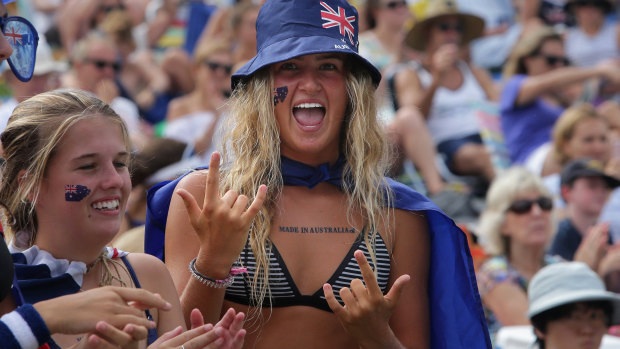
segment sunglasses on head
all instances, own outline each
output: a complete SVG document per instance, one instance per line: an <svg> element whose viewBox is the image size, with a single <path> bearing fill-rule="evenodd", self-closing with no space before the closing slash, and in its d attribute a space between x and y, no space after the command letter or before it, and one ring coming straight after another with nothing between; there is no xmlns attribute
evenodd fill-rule
<svg viewBox="0 0 620 349"><path fill-rule="evenodd" d="M3 35L10 45L13 50L13 52L7 60L10 67L15 76L21 81L26 82L30 80L33 74L36 56L36 51L39 39L37 31L31 23L23 17L14 16L8 17L0 17L0 29Z"/></svg>
<svg viewBox="0 0 620 349"><path fill-rule="evenodd" d="M219 69L223 71L227 74L231 74L232 70L232 65L221 64L221 63L209 61L204 61L203 64L207 66L211 70L215 72Z"/></svg>
<svg viewBox="0 0 620 349"><path fill-rule="evenodd" d="M456 23L443 22L439 22L438 24L437 22L437 27L440 31L445 32L451 31L455 31L460 33L463 32L463 25L460 23Z"/></svg>
<svg viewBox="0 0 620 349"><path fill-rule="evenodd" d="M553 203L552 199L547 197L542 196L536 199L521 199L513 201L509 207L508 206L508 211L518 214L524 214L529 212L534 204L537 204L541 210L546 211L550 211L553 207Z"/></svg>
<svg viewBox="0 0 620 349"><path fill-rule="evenodd" d="M570 61L565 57L562 56L548 55L541 54L540 56L544 58L549 66L554 66L558 64L560 62L562 66L566 66L570 65Z"/></svg>
<svg viewBox="0 0 620 349"><path fill-rule="evenodd" d="M107 67L111 67L115 72L119 72L121 68L121 64L117 62L109 62L104 60L92 59L86 59L85 62L90 63L94 65L99 69L103 69Z"/></svg>
<svg viewBox="0 0 620 349"><path fill-rule="evenodd" d="M383 4L384 7L390 9L395 9L405 7L407 6L407 2L403 0L401 1L390 1L386 3Z"/></svg>

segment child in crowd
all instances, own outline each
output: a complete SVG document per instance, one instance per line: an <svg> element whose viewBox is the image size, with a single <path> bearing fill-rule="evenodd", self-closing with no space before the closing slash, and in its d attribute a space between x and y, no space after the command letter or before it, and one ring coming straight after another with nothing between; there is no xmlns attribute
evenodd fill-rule
<svg viewBox="0 0 620 349"><path fill-rule="evenodd" d="M605 174L603 164L599 161L587 158L581 158L573 161L566 165L561 174L561 190L562 196L566 203L566 218L559 223L558 230L550 249L551 254L558 255L567 260L579 260L587 263L592 268L596 270L607 246L610 242L609 233L609 224L596 222L613 188L620 186L620 180Z"/></svg>

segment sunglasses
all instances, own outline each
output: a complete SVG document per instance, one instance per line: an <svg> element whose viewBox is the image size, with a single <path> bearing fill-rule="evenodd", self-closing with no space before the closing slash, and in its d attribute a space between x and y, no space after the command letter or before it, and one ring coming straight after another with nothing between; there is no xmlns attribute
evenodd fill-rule
<svg viewBox="0 0 620 349"><path fill-rule="evenodd" d="M405 7L407 7L407 2L403 0L404 1L391 1L383 4L384 7L392 10L395 9Z"/></svg>
<svg viewBox="0 0 620 349"><path fill-rule="evenodd" d="M589 6L594 7L601 8L605 9L606 8L605 4L601 1L594 1L582 0L572 1L572 5L576 7L587 7Z"/></svg>
<svg viewBox="0 0 620 349"><path fill-rule="evenodd" d="M540 197L536 199L522 199L516 200L508 207L508 211L518 214L524 214L530 212L531 208L535 203L544 211L550 211L553 207L553 202L551 198L545 197Z"/></svg>
<svg viewBox="0 0 620 349"><path fill-rule="evenodd" d="M34 69L36 54L36 50L39 38L37 31L31 23L23 17L14 16L8 17L0 17L0 29L5 38L12 47L13 51L12 55L7 60L10 67L16 77L21 81L26 82L31 79Z"/></svg>
<svg viewBox="0 0 620 349"><path fill-rule="evenodd" d="M439 22L438 24L437 22L437 27L440 31L445 32L451 31L455 31L460 33L463 32L463 25L460 23L456 24L447 22Z"/></svg>
<svg viewBox="0 0 620 349"><path fill-rule="evenodd" d="M549 66L554 66L558 64L559 62L563 66L569 66L570 62L568 58L562 56L548 55L540 54L540 56L544 58Z"/></svg>
<svg viewBox="0 0 620 349"><path fill-rule="evenodd" d="M124 5L122 4L118 4L116 5L101 5L99 8L100 11L105 13L109 13L115 10L124 10L126 9Z"/></svg>
<svg viewBox="0 0 620 349"><path fill-rule="evenodd" d="M102 60L94 59L86 59L85 62L90 63L94 65L99 69L103 69L107 67L111 67L115 72L119 72L121 68L121 64L118 62L110 62Z"/></svg>
<svg viewBox="0 0 620 349"><path fill-rule="evenodd" d="M227 74L231 74L233 66L231 65L222 64L217 62L207 61L203 61L202 63L207 66L210 70L214 72L218 70L219 69L223 71Z"/></svg>

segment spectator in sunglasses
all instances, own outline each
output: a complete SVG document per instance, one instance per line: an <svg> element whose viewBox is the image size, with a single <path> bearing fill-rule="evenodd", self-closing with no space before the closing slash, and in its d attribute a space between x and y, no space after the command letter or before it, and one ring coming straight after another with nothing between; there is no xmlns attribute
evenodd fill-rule
<svg viewBox="0 0 620 349"><path fill-rule="evenodd" d="M587 68L569 66L562 38L550 27L542 27L525 35L514 48L504 70L505 83L500 100L501 125L507 147L514 164L527 164L540 148L551 140L551 130L563 111L579 99L586 81L593 78L602 78L608 80L612 85L620 82L620 71L615 64L607 61Z"/></svg>
<svg viewBox="0 0 620 349"><path fill-rule="evenodd" d="M232 49L229 43L221 40L215 40L198 45L195 51L192 74L195 78L195 88L191 93L173 100L170 104L163 133L164 137L171 138L186 143L191 147L198 158L203 158L199 163L204 163L215 149L212 145L217 127L226 112L225 104L231 93L230 79L233 67Z"/></svg>
<svg viewBox="0 0 620 349"><path fill-rule="evenodd" d="M63 78L62 87L77 88L94 93L102 100L109 104L123 119L127 126L132 142L136 145L142 144L139 112L136 104L126 98L120 96L120 92L115 82L121 67L120 52L112 39L100 32L93 31L77 42L71 53L71 60L72 68Z"/></svg>
<svg viewBox="0 0 620 349"><path fill-rule="evenodd" d="M512 167L504 172L493 181L487 194L486 201L487 205L480 218L477 231L481 243L485 250L491 257L480 266L477 272L478 286L492 340L501 326L522 325L530 324L526 314L528 308L527 295L527 286L532 276L543 267L558 260L558 259L545 253L554 229L553 202L546 188L538 176L521 167Z"/></svg>
<svg viewBox="0 0 620 349"><path fill-rule="evenodd" d="M558 226L558 231L549 250L551 254L558 255L567 260L578 260L586 263L594 270L598 269L599 264L611 242L608 223L597 222L611 191L620 185L620 180L605 173L603 163L593 159L583 158L572 161L563 168L561 175L561 192L566 205L566 218L561 221Z"/></svg>
<svg viewBox="0 0 620 349"><path fill-rule="evenodd" d="M476 105L491 103L497 99L498 92L490 76L486 71L473 66L463 59L469 44L472 40L481 36L484 28L484 21L480 17L460 12L455 1L447 0L429 2L423 19L417 22L405 38L407 44L414 49L422 52L422 59L418 62L412 62L409 68L400 70L395 77L395 85L397 100L400 107L412 107L420 110L434 144L452 173L459 175L477 176L485 189L495 175L495 170L491 161L491 155L483 143L476 114ZM427 156L433 156L435 152L427 152ZM418 116L412 113L411 117Z"/></svg>
<svg viewBox="0 0 620 349"><path fill-rule="evenodd" d="M606 0L569 0L565 6L566 12L574 16L577 25L567 29L565 36L565 43L567 56L575 66L586 67L593 66L602 61L609 59L618 59L620 56L620 36L618 35L620 27L617 21L608 21L605 15L612 11L612 5L610 1Z"/></svg>

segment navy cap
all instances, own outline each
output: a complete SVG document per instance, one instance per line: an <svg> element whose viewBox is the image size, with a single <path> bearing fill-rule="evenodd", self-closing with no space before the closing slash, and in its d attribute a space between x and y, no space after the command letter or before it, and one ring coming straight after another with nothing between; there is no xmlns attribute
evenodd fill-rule
<svg viewBox="0 0 620 349"><path fill-rule="evenodd" d="M345 0L328 0L320 1L298 0L268 0L261 8L256 22L257 40L257 55L232 75L232 88L234 89L239 82L249 77L258 70L268 65L304 55L335 52L348 54L356 58L359 63L368 70L376 87L380 83L381 73L368 61L358 54L358 27L359 17L356 9Z"/></svg>
<svg viewBox="0 0 620 349"><path fill-rule="evenodd" d="M599 161L587 158L583 158L574 160L566 165L563 169L560 176L561 178L561 185L571 185L576 179L584 177L600 177L607 183L608 187L612 189L620 186L620 180L608 175L604 171L604 165Z"/></svg>

